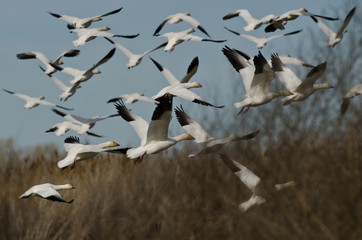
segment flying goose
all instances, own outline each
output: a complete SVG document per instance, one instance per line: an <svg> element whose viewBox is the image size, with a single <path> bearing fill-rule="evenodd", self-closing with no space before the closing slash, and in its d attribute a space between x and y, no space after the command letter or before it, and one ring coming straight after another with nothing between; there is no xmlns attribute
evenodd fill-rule
<svg viewBox="0 0 362 240"><path fill-rule="evenodd" d="M63 67L57 66L51 63L51 65L61 72L71 75L75 78L69 82L72 84L77 84L84 82L88 80L95 74L100 74L101 72L97 69L96 68L105 63L114 55L116 48L113 48L113 49L109 51L107 55L101 59L98 63L94 64L93 66L86 70L79 70L74 68L68 67Z"/></svg>
<svg viewBox="0 0 362 240"><path fill-rule="evenodd" d="M151 52L163 47L165 47L167 43L164 43L154 48L144 52L141 52L137 54L135 54L131 52L126 48L122 45L118 43L116 43L110 39L106 37L104 38L114 45L120 50L128 57L129 61L126 65L128 68L129 69L135 67L140 64L141 61L144 56Z"/></svg>
<svg viewBox="0 0 362 240"><path fill-rule="evenodd" d="M273 54L271 58L272 66L276 76L282 83L287 89L293 93L293 95L285 97L284 101L285 101L284 105L287 105L293 102L299 101L303 101L311 95L316 91L322 89L326 89L333 88L329 83L315 84L316 80L322 76L326 69L327 62L325 62L313 68L307 75L304 81L301 81L280 59L277 54Z"/></svg>
<svg viewBox="0 0 362 240"><path fill-rule="evenodd" d="M122 10L122 6L121 8L115 10L101 15L91 17L83 18L79 18L77 17L64 15L50 12L47 12L51 15L55 17L63 20L69 23L68 26L68 28L85 28L89 27L92 23L93 22L102 20L102 17L108 16L117 13Z"/></svg>
<svg viewBox="0 0 362 240"><path fill-rule="evenodd" d="M78 82L70 86L65 85L64 83L55 77L49 74L48 76L52 79L57 86L63 91L59 96L60 97L60 101L67 101L67 99L74 95L77 89L80 88L80 82ZM45 69L40 68L43 70Z"/></svg>
<svg viewBox="0 0 362 240"><path fill-rule="evenodd" d="M196 31L192 28L189 28L189 29L183 31L177 32L169 32L162 34L156 36L161 37L163 37L168 39L167 45L165 46L164 51L168 51L172 52L176 45L177 45L185 41L190 41L188 40L195 41L205 41L221 43L221 42L225 42L227 40L217 40L207 39L197 36L189 34L194 32Z"/></svg>
<svg viewBox="0 0 362 240"><path fill-rule="evenodd" d="M94 39L97 37L115 37L130 38L134 38L138 36L140 34L130 35L123 35L115 34L107 32L106 31L110 30L110 28L106 26L98 28L91 28L83 29L85 28L79 29L70 29L71 34L72 33L76 33L78 35L78 39L73 41L73 45L76 46L81 46L85 44L85 43Z"/></svg>
<svg viewBox="0 0 362 240"><path fill-rule="evenodd" d="M65 138L64 144L64 148L68 155L63 159L57 162L58 167L63 169L69 166L69 170L74 169L76 161L86 160L90 159L94 157L101 152L114 152L113 150L108 148L119 146L119 144L113 141L109 141L95 145L89 145L91 144L84 145L79 143L79 138L72 136ZM122 149L118 149L120 153L125 153L128 148L124 148Z"/></svg>
<svg viewBox="0 0 362 240"><path fill-rule="evenodd" d="M44 132L55 132L53 133L57 136L60 136L64 134L70 130L72 130L78 133L79 134L87 134L91 136L98 137L104 137L102 136L86 130L83 126L83 125L76 124L71 121L64 121L54 125L54 126Z"/></svg>
<svg viewBox="0 0 362 240"><path fill-rule="evenodd" d="M187 89L192 88L197 88L201 87L201 84L197 82L188 82L191 77L196 73L198 66L199 62L198 61L198 57L195 57L191 63L188 69L186 76L180 81L166 68L165 68L160 64L154 60L155 59L150 58L159 70L164 76L168 81L170 85L160 90L157 94L152 97L152 99L157 100L161 99L165 95L177 96L196 103L207 106L211 106L217 108L222 108L225 106L216 106L207 102L195 93Z"/></svg>
<svg viewBox="0 0 362 240"><path fill-rule="evenodd" d="M303 30L299 30L287 33L286 34L276 35L270 37L258 38L251 35L244 34L236 32L225 27L225 29L243 38L247 39L256 43L256 47L259 49L263 48L267 43L269 41L278 38L282 37L296 34L302 31Z"/></svg>
<svg viewBox="0 0 362 240"><path fill-rule="evenodd" d="M26 103L24 106L24 108L31 109L36 107L40 105L44 105L49 106L61 108L67 110L74 110L71 108L66 108L50 102L44 100L42 100L46 98L43 96L37 97L39 98L34 97L30 97L30 96L18 93L13 92L5 89L2 89L6 92L13 95L18 97L26 101Z"/></svg>
<svg viewBox="0 0 362 240"><path fill-rule="evenodd" d="M79 133L78 134L86 134L93 135L89 133L89 130L94 127L97 122L109 118L118 116L118 114L114 114L110 115L102 116L97 115L90 118L85 118L72 114L68 114L60 111L56 109L52 109L54 112L67 120L77 125L79 125L79 129L75 130Z"/></svg>
<svg viewBox="0 0 362 240"><path fill-rule="evenodd" d="M36 185L27 190L24 194L23 194L18 198L27 198L33 196L41 197L42 198L53 201L63 202L68 203L72 203L74 199L67 201L59 194L58 190L76 189L73 185L69 184L60 185L56 185L49 183L46 183L42 184Z"/></svg>
<svg viewBox="0 0 362 240"><path fill-rule="evenodd" d="M178 13L170 15L158 26L153 35L155 36L159 35L158 34L166 23L172 24L182 22L180 21L185 21L189 23L193 26L197 28L209 37L210 37L208 33L206 31L201 25L195 18L191 17L189 12L185 12L187 13Z"/></svg>
<svg viewBox="0 0 362 240"><path fill-rule="evenodd" d="M192 136L186 133L173 137L168 137L168 132L169 124L171 120L172 116L172 97L167 95L160 99L153 113L151 122L149 124L142 118L136 115L129 110L124 104L121 100L115 103L115 106L119 115L133 127L139 137L141 141L140 146L133 148L129 149L126 154L128 158L135 159L134 164L138 164L142 161L144 156L150 154L154 154L165 150L179 142L183 140L188 140L194 138Z"/></svg>
<svg viewBox="0 0 362 240"><path fill-rule="evenodd" d="M343 34L347 31L346 28L354 14L356 7L350 10L350 11L347 15L342 25L335 34L335 32L334 32L324 24L324 23L313 16L311 16L311 17L329 38L328 42L325 42L325 45L329 47L333 47L341 41L343 37Z"/></svg>
<svg viewBox="0 0 362 240"><path fill-rule="evenodd" d="M143 93L134 93L130 94L125 94L118 96L120 97L113 98L107 101L107 103L115 102L119 100L124 99L124 103L128 104L137 102L138 101L143 101L152 103L156 103L155 100L152 99L145 96L144 95Z"/></svg>
<svg viewBox="0 0 362 240"><path fill-rule="evenodd" d="M266 16L259 20L252 17L249 11L245 9L241 9L234 11L224 16L223 19L224 20L230 19L238 16L242 17L247 23L247 25L243 27L244 31L250 31L258 29L261 25L266 24L268 24L270 20L276 17L272 14L270 14Z"/></svg>
<svg viewBox="0 0 362 240"><path fill-rule="evenodd" d="M224 54L237 72L241 75L244 85L246 94L244 100L240 102L234 103L235 108L242 108L238 114L242 113L244 114L248 111L250 107L254 107L259 106L265 104L269 102L276 97L293 95L293 93L289 91L285 90L274 92L270 91L270 85L275 76L275 74L266 60L260 52L253 58L254 65L252 65L245 60L240 54L227 47L222 49Z"/></svg>
<svg viewBox="0 0 362 240"><path fill-rule="evenodd" d="M224 145L230 142L234 141L238 141L251 139L257 136L259 132L259 130L241 137L237 135L233 134L229 136L222 138L217 139L212 137L211 135L200 126L200 124L195 121L188 115L185 112L182 107L176 107L175 112L177 119L179 123L184 129L188 133L194 137L198 147L196 151L189 154L188 157L195 157L201 154L211 153L219 151Z"/></svg>
<svg viewBox="0 0 362 240"><path fill-rule="evenodd" d="M265 32L273 32L277 29L283 30L288 21L291 21L296 19L300 16L306 16L317 17L332 21L339 20L339 17L335 18L323 16L308 12L305 8L299 8L301 9L291 10L286 12L279 16L280 17L273 18L270 20L270 24L265 28Z"/></svg>
<svg viewBox="0 0 362 240"><path fill-rule="evenodd" d="M250 170L238 162L232 159L225 154L219 154L220 157L228 168L243 182L247 188L251 190L252 194L249 200L244 202L239 205L239 210L246 211L254 205L259 205L266 202L264 195L269 192L276 192L288 187L291 187L296 185L295 181L290 181L285 183L279 184L274 184L272 189L268 189L269 186L262 180Z"/></svg>
<svg viewBox="0 0 362 240"><path fill-rule="evenodd" d="M64 57L73 57L78 55L80 51L81 50L71 49L60 54L53 62L48 59L43 53L39 52L28 52L20 53L16 55L18 59L24 60L25 59L32 59L36 58L40 60L45 66L47 68L43 69L42 69L45 73L46 74L52 74L57 71L56 70L56 69L50 65L50 61L51 62L56 65L60 65L64 63L62 62L61 58Z"/></svg>
<svg viewBox="0 0 362 240"><path fill-rule="evenodd" d="M341 115L344 115L348 108L350 103L351 99L355 97L355 96L362 95L362 84L358 84L354 86L345 93L343 97L343 101L341 105Z"/></svg>

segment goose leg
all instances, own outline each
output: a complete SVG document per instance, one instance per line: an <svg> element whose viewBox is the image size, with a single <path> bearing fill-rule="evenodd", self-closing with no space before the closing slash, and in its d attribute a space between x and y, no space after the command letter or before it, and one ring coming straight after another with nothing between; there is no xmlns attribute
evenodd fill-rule
<svg viewBox="0 0 362 240"><path fill-rule="evenodd" d="M134 165L136 165L142 162L143 160L143 158L145 154L144 154L138 158L134 161Z"/></svg>
<svg viewBox="0 0 362 240"><path fill-rule="evenodd" d="M69 166L68 171L72 170L75 166L76 160L75 158L74 161L72 165L70 165L70 168Z"/></svg>

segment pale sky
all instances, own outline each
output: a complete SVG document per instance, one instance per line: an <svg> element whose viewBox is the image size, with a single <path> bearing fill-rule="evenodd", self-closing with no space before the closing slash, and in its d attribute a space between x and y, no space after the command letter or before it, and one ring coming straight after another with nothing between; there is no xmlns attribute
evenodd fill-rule
<svg viewBox="0 0 362 240"><path fill-rule="evenodd" d="M180 12L188 12L199 21L213 39L227 39L226 43L196 42L185 42L177 46L171 54L160 49L149 55L179 78L183 77L192 59L198 55L200 62L198 72L191 78L204 86L194 91L206 100L217 105L225 105L224 109L214 109L179 99L174 100L174 107L182 105L187 113L197 119L198 114L212 118L213 111L228 111L229 117L235 117L237 111L233 106L233 101L243 99L243 95L234 96L233 88L243 88L241 81L234 80L239 77L220 50L224 45L244 51L253 56L258 52L254 43L238 37L224 29L225 26L242 34L245 23L242 18L235 18L225 21L221 20L224 15L238 9L248 9L255 18L260 18L268 14L280 15L286 11L303 7L314 13L334 16L336 7L342 6L341 1L319 0L294 1L282 0L245 1L191 0L176 1L162 0L88 1L90 0L64 1L34 0L14 0L2 5L0 11L2 33L0 53L1 75L1 88L36 97L44 94L46 100L75 110L71 111L59 110L84 117L113 114L117 112L113 104L106 104L107 100L125 93L142 92L151 97L168 84L166 80L146 55L140 65L130 70L126 67L127 59L118 49L113 57L98 69L103 73L94 76L82 85L81 89L64 103L59 101L60 89L38 67L41 63L37 59L18 60L15 54L30 51L38 51L43 53L49 58L53 60L62 52L69 49L80 49L79 56L72 58L63 58L64 66L87 69L106 55L114 47L107 40L98 38L78 47L73 46L72 41L76 39L76 35L70 34L64 21L51 16L46 12L51 11L55 13L81 17L87 17L102 14L123 7L119 13L106 17L102 21L93 23L91 27L107 26L111 28L110 32L125 35L140 33L136 39L113 38L113 41L120 43L134 52L144 51L163 43L166 39L154 37L153 33L157 27L168 15ZM1 131L0 140L13 139L16 147L27 147L51 142L61 146L67 136L78 134L71 132L59 137L45 131L64 119L52 112L51 107L39 106L33 109L25 109L23 100L2 91L0 91L0 107L2 114L0 120ZM295 42L308 37L308 29L320 32L320 41L315 45L322 46L327 37L318 29L310 18L301 17L287 24L285 31L277 31L266 36L304 29L300 34L269 42L261 51L266 58L272 53L296 55ZM108 140L113 140L123 145L138 146L139 140L131 127L120 117L99 121L91 131L106 136L102 139L84 135L80 136L81 142L99 143ZM156 105L144 102L127 105L136 114L149 121ZM185 30L191 26L183 22L176 24L166 24L160 33ZM173 116L170 135L178 134L183 131ZM67 84L71 77L62 73L57 73L53 75ZM260 37L266 35L262 28L248 33ZM203 33L196 29L195 35L207 38ZM217 92L218 98L213 99ZM338 16L343 20L345 16Z"/></svg>

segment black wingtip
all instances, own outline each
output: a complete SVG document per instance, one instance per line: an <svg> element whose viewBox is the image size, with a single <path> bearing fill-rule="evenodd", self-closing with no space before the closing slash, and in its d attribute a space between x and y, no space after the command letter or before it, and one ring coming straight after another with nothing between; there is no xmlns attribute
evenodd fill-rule
<svg viewBox="0 0 362 240"><path fill-rule="evenodd" d="M76 143L80 143L79 138L75 136L71 136L67 137L64 141L64 143L71 143L69 144Z"/></svg>
<svg viewBox="0 0 362 240"><path fill-rule="evenodd" d="M152 61L156 66L159 70L160 71L161 71L162 73L163 69L162 65L161 65L156 61L152 58L150 56L150 58Z"/></svg>
<svg viewBox="0 0 362 240"><path fill-rule="evenodd" d="M114 105L116 108L118 113L124 120L128 122L136 120L130 115L130 111L127 108L122 100L121 99L117 101L116 101Z"/></svg>
<svg viewBox="0 0 362 240"><path fill-rule="evenodd" d="M63 117L67 115L67 114L60 111L54 108L52 108L52 112L53 111L57 114Z"/></svg>
<svg viewBox="0 0 362 240"><path fill-rule="evenodd" d="M10 94L15 94L15 92L10 91L3 88L2 89L2 90Z"/></svg>
<svg viewBox="0 0 362 240"><path fill-rule="evenodd" d="M111 43L114 44L116 43L112 40L106 37L103 37Z"/></svg>

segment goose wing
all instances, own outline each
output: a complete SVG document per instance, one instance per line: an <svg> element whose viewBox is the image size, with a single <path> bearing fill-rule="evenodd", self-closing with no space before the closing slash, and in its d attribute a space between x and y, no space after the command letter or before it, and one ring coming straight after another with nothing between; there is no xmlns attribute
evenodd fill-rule
<svg viewBox="0 0 362 240"><path fill-rule="evenodd" d="M180 83L178 79L166 68L164 67L156 61L154 59L150 58L154 64L155 64L158 69L163 75L166 79L171 85L179 84Z"/></svg>
<svg viewBox="0 0 362 240"><path fill-rule="evenodd" d="M149 124L142 118L132 113L124 104L122 100L120 100L114 104L116 108L119 115L133 127L139 137L141 141L141 145L145 144L147 140L147 131L149 127Z"/></svg>
<svg viewBox="0 0 362 240"><path fill-rule="evenodd" d="M342 25L338 31L336 35L338 36L336 37L341 36L342 36L345 30L345 29L349 23L355 12L356 7L354 7L347 15Z"/></svg>
<svg viewBox="0 0 362 240"><path fill-rule="evenodd" d="M171 96L167 94L163 97L158 99L159 103L157 103L157 105L153 113L151 122L150 122L147 133L147 142L156 141L160 141L168 139L168 132L169 124L171 120L172 116L172 96Z"/></svg>
<svg viewBox="0 0 362 240"><path fill-rule="evenodd" d="M293 92L302 82L294 73L293 71L292 71L282 62L277 54L272 54L271 61L273 70L278 78L282 83L288 90Z"/></svg>
<svg viewBox="0 0 362 240"><path fill-rule="evenodd" d="M247 95L250 91L250 88L252 80L254 76L255 67L250 65L245 59L244 57L237 52L231 49L227 46L225 46L222 50L223 53L227 58L237 72L241 75L245 89Z"/></svg>
<svg viewBox="0 0 362 240"><path fill-rule="evenodd" d="M187 133L191 135L195 138L195 142L199 142L198 143L207 141L213 139L209 134L209 133L204 130L201 126L200 124L195 121L189 116L186 114L182 107L182 106L175 108L175 113L178 121L180 125L184 128Z"/></svg>
<svg viewBox="0 0 362 240"><path fill-rule="evenodd" d="M296 91L301 92L302 92L306 89L313 88L313 85L317 79L321 77L324 73L326 69L327 62L323 62L325 63L322 63L313 68L307 75L304 81L300 84L296 90Z"/></svg>
<svg viewBox="0 0 362 240"><path fill-rule="evenodd" d="M195 57L192 61L188 68L187 73L180 82L181 83L185 83L189 81L192 76L196 73L199 65L199 61L198 57Z"/></svg>

